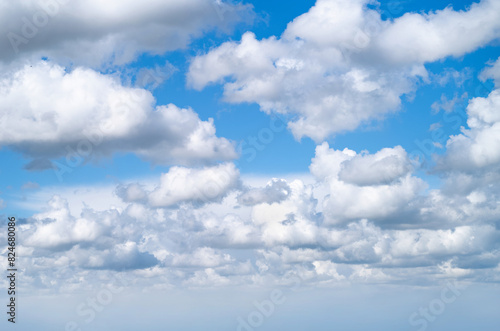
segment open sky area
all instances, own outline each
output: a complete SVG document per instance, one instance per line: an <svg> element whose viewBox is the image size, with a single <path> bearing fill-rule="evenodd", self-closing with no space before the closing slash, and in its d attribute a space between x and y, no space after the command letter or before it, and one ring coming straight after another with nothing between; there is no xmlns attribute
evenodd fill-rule
<svg viewBox="0 0 500 331"><path fill-rule="evenodd" d="M497 331L500 324L500 44L500 0L463 1L371 0L264 1L226 0L30 0L16 1L0 0L0 227L2 330L78 331L195 330L277 331L468 330Z"/></svg>

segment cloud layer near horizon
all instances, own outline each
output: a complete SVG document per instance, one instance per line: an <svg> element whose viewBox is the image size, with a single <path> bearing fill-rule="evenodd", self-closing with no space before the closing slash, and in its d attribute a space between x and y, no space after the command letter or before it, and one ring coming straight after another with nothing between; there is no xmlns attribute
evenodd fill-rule
<svg viewBox="0 0 500 331"><path fill-rule="evenodd" d="M500 250L499 241L500 191L489 181L498 174L478 164L475 169L484 180L467 182L468 171L443 172L445 183L442 188L425 192L426 183L415 175L416 168L402 147L385 148L373 154L333 149L325 143L318 145L310 167L313 178L308 183L294 178L272 179L263 187L251 187L242 179L232 163L202 168L172 168L159 179L157 185L135 182L120 184L115 190L103 194L102 199L117 193L124 203L120 206L98 211L86 206L80 215L72 215L65 200L57 195L51 199L45 212L33 215L21 227L25 240L20 248L28 264L26 275L34 288L46 278L55 278L60 286L50 286L53 291L72 291L86 284L72 284L71 289L63 280L70 268L74 278L90 270L109 271L127 271L130 278L139 275L148 277L151 286L161 283L165 286L202 287L267 284L279 284L291 277L300 277L305 284L396 283L431 285L438 280L499 281ZM488 112L488 105L473 99L468 108L469 116L476 114L479 103ZM63 271L53 276L54 264Z"/></svg>

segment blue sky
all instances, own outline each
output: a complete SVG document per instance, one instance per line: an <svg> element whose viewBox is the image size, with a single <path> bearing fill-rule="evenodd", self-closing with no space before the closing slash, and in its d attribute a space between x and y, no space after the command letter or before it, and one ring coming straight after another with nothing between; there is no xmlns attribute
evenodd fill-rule
<svg viewBox="0 0 500 331"><path fill-rule="evenodd" d="M149 301L139 311L150 330L243 330L308 329L370 330L374 328L418 330L469 329L495 330L500 262L500 47L500 1L412 1L323 0L294 2L189 0L181 3L174 1L28 1L19 4L0 0L1 39L0 49L0 217L17 217L21 298L18 319L26 330L40 324L42 330L69 330L73 321L83 330L136 330L141 321L119 322L118 314L133 313L136 301ZM254 306L270 299L274 290L288 297L267 315ZM61 312L33 311L44 300L50 300ZM117 279L124 280L123 290L107 300ZM6 227L2 227L0 247L6 247ZM94 297L102 304L97 309L88 304ZM300 280L299 290L293 288L293 280Z"/></svg>

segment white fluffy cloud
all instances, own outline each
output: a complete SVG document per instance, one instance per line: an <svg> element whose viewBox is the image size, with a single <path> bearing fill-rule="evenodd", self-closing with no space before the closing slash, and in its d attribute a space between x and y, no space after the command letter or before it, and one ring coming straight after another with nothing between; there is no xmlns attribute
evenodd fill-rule
<svg viewBox="0 0 500 331"><path fill-rule="evenodd" d="M381 20L379 12L366 8L367 0L319 0L309 11L290 22L280 38L272 37L258 41L250 31L243 35L240 42L227 42L205 54L193 59L188 76L191 85L198 90L211 83L224 83L224 97L228 102L257 102L263 111L298 115L288 124L296 138L307 136L319 141L332 134L354 129L366 122L383 117L398 110L403 95L412 92L416 81L427 78L427 72L422 64L451 56L459 56L483 46L499 37L500 17L497 1L485 1L472 5L468 11L454 11L450 8L428 14L409 13L390 21Z"/></svg>
<svg viewBox="0 0 500 331"><path fill-rule="evenodd" d="M328 195L323 202L323 211L326 223L338 223L362 218L375 219L382 219L396 215L405 209L411 201L415 200L418 195L426 186L422 180L411 175L411 165L405 151L400 147L386 148L372 155L366 154L357 155L356 152L346 149L342 151L330 149L326 142L316 148L316 155L311 164L310 168L312 173L327 186ZM406 220L399 220L400 223Z"/></svg>
<svg viewBox="0 0 500 331"><path fill-rule="evenodd" d="M243 205L254 205L262 203L266 203L270 204L272 203L279 202L287 198L290 193L290 188L284 179L275 179L274 178L263 188L253 188L246 191L238 197L238 201Z"/></svg>
<svg viewBox="0 0 500 331"><path fill-rule="evenodd" d="M321 144L311 167L317 175L323 174L315 185L306 185L301 181L272 180L269 187L276 183L288 188L289 193L278 201L247 205L237 202L242 192L234 192L209 204L167 204L167 209L132 202L125 208L96 211L87 208L78 216L73 216L63 199L56 197L49 203L47 211L25 221L20 229L25 240L21 249L25 252L25 263L38 271L28 274L33 286L52 276L63 284L69 268L74 268L72 274L93 270L100 273L110 270L126 271L133 280L137 272L149 281L135 286L168 286L207 287L239 284L286 283L291 276L300 277L302 283L396 282L433 281L433 277L482 279L490 277L500 261L498 241L500 234L491 213L500 213L488 207L496 198L478 191L455 203L445 191L432 192L419 208L420 217L453 218L448 223L439 221L438 227L425 228L426 223L406 224L407 220L398 220L404 227L378 225L380 214L377 209L383 210L383 218L401 214L400 200L410 204L415 197L410 194L402 198L392 192L398 192L412 176L394 168L399 176L388 184L375 182L368 185L347 184L338 179L338 173L347 166L363 167L395 155L400 156L404 165L404 151L399 148L385 149L372 155L358 155L351 151L335 151ZM215 167L191 172L192 178L182 169L179 182L189 187L195 184L188 181L204 171L216 173ZM137 183L132 195L146 201L151 193ZM368 191L378 198L368 203L359 197L367 197ZM465 216L467 225L455 218L454 214ZM159 187L180 189L163 181ZM366 164L349 163L359 156ZM57 276L50 275L55 265L60 269ZM361 214L370 214L371 219L362 219ZM188 199L197 199L191 194ZM75 286L85 284L80 281Z"/></svg>
<svg viewBox="0 0 500 331"><path fill-rule="evenodd" d="M53 0L13 2L0 0L0 20L4 23L0 29L0 34L5 37L0 40L0 61L9 62L16 58L38 58L45 56L63 63L73 63L95 67L110 64L120 65L132 61L141 53L162 54L168 51L185 47L193 37L200 36L203 32L216 28L225 31L236 22L251 18L251 6L207 0L165 1L156 0L140 3L131 0L123 1L109 1Z"/></svg>
<svg viewBox="0 0 500 331"><path fill-rule="evenodd" d="M338 50L332 52L331 57L337 59L338 63L332 63L327 51L317 51L305 46L305 42L301 40L279 41L273 38L259 42L252 33L246 33L239 44L232 42L225 43L206 55L195 58L190 67L189 80L195 88L203 88L207 83L220 81L227 76L234 77L234 81L225 84L224 93L226 100L232 102L257 102L265 112L272 112L299 114L299 119L288 124L296 137L309 136L316 140L320 140L335 132L355 129L360 123L396 110L400 103L399 95L411 91L412 83L406 76L413 77L424 75L426 71L409 69L405 77L395 73L381 73L371 68L353 67L348 68L342 59L342 53Z"/></svg>
<svg viewBox="0 0 500 331"><path fill-rule="evenodd" d="M194 267L192 266L209 268L210 267L214 267L229 263L234 261L229 254L218 254L214 249L207 247L203 247L195 249L195 251L189 254L178 254L172 257L171 265L179 267Z"/></svg>
<svg viewBox="0 0 500 331"><path fill-rule="evenodd" d="M59 189L64 194L50 198L45 211L18 221L19 249L24 269L19 271L28 289L71 291L89 288L94 279L104 283L119 270L137 288L156 291L165 288L246 285L282 285L299 278L302 284L348 284L352 282L435 283L435 279L465 279L497 282L500 265L500 191L498 187L500 155L500 94L498 87L486 97L472 99L467 107L468 128L449 139L446 152L438 162L444 173L442 186L426 192L426 184L402 147L384 148L374 153L336 150L323 143L318 145L310 166L311 180L258 178L253 186L241 179L235 163L219 163L237 157L230 141L216 136L213 120L202 121L193 110L158 104L148 90L129 87L117 79L88 68L127 63L143 52L158 54L182 47L204 30L231 24L249 11L249 7L203 0L153 1L147 6L129 2L72 1L65 4L36 35L19 44L19 60L38 59L21 69L16 66L0 75L0 143L31 159L28 169L51 167L51 159L71 161L76 152L84 159L132 152L151 163L185 165L171 167L156 183L137 182L113 186L27 189L24 204L8 203L23 208ZM309 136L318 140L396 111L404 94L413 92L415 81L428 76L423 64L451 56L461 56L499 37L499 1L482 1L463 11L443 10L427 14L408 13L399 18L385 21L362 0L318 0L315 6L289 24L282 36L259 40L251 33L244 33L241 42L228 42L192 60L188 79L195 88L222 81L228 102L257 102L264 111L298 115L288 124L296 137ZM30 21L41 6L33 1L10 3L0 0L0 17L5 24L0 32L22 31L23 17ZM0 41L0 62L6 64L13 59L8 37ZM499 80L499 60L483 72L481 78ZM435 105L435 109L452 109L458 96ZM442 77L443 84L451 78L463 79L453 72ZM72 59L72 66L63 67L52 63ZM74 22L69 29L61 29L70 19ZM6 236L0 236L0 246L5 247ZM42 56L49 56L49 61L37 61Z"/></svg>
<svg viewBox="0 0 500 331"><path fill-rule="evenodd" d="M390 252L395 258L407 256L440 255L451 255L477 253L493 246L497 235L495 234L496 230L491 225L474 227L468 226L463 226L445 230L427 230L427 229L393 232L392 236L393 238L390 247Z"/></svg>
<svg viewBox="0 0 500 331"><path fill-rule="evenodd" d="M467 109L468 118L467 122L469 129L462 128L462 134L451 136L446 145L447 149L446 155L440 159L440 167L449 170L453 170L474 171L478 169L486 169L499 166L500 162L500 115L498 111L500 104L500 89L495 89L486 97L477 97L470 100Z"/></svg>
<svg viewBox="0 0 500 331"><path fill-rule="evenodd" d="M44 213L38 214L33 217L36 222L34 225L34 231L26 240L26 245L47 248L56 248L62 246L72 246L81 243L95 241L98 237L104 233L105 228L105 224L100 224L95 220L91 220L84 218L80 218L76 219L70 214L67 203L64 199L57 196L49 201L50 210Z"/></svg>
<svg viewBox="0 0 500 331"><path fill-rule="evenodd" d="M5 77L0 80L0 125L3 129L0 133L0 144L10 147L35 160L29 167L50 167L50 163L44 160L65 157L68 163L73 163L95 156L109 155L115 152L132 152L149 161L162 164L186 164L230 159L236 157L233 145L226 139L216 137L213 121L201 121L196 113L190 109L181 109L172 104L164 106L155 106L155 99L148 90L123 86L118 80L89 69L78 68L66 73L65 68L43 61L31 66L27 66L9 77Z"/></svg>
<svg viewBox="0 0 500 331"><path fill-rule="evenodd" d="M468 143L459 147L470 159L457 161L450 157L459 151L455 137L450 138L444 159L449 167L441 187L425 192L426 183L416 176L416 168L402 147L384 148L374 153L331 149L327 143L318 145L310 166L314 181L277 179L255 180L257 188L240 181L239 172L233 163L227 163L201 168L173 167L161 177L157 185L141 182L109 188L110 197L115 191L124 203L115 208L101 191L99 200L108 201L111 207L100 206L100 212L86 206L78 217L63 199L55 197L49 203L46 211L23 221L19 229L25 240L20 247L31 270L24 275L32 288L50 287L55 289L59 283L77 288L86 283L70 277L93 270L101 275L107 271L122 271L134 280L138 274L148 278L148 282L135 285L154 288L178 286L193 287L229 286L239 284L289 284L291 277L299 277L303 284L346 284L354 282L406 283L431 284L438 279L467 279L475 281L495 281L500 259L500 235L498 219L500 213L497 160L481 164L472 152L476 148L487 150L492 141L474 139L499 121L495 111L498 96L496 90L487 97L472 99L468 107L469 127L459 138ZM61 271L53 276L54 265ZM58 288L70 291L66 285Z"/></svg>
<svg viewBox="0 0 500 331"><path fill-rule="evenodd" d="M140 251L137 243L131 241L127 241L123 243L119 243L107 249L81 249L77 247L68 252L67 256L70 262L81 268L88 269L106 269L119 271L128 270L144 269L152 267L158 264L159 261L151 253Z"/></svg>
<svg viewBox="0 0 500 331"><path fill-rule="evenodd" d="M385 148L372 155L368 154L360 154L342 163L340 172L338 174L339 179L344 182L364 186L383 184L388 184L412 171L412 167L405 150L399 145L394 148Z"/></svg>
<svg viewBox="0 0 500 331"><path fill-rule="evenodd" d="M310 185L305 185L301 180L295 180L289 184L291 191L286 200L279 203L267 204L260 204L253 207L251 216L254 224L260 227L262 234L262 241L268 246L273 246L283 244L292 246L313 245L316 241L318 228L315 223L319 220L316 210L316 206L317 202L313 195L313 187Z"/></svg>
<svg viewBox="0 0 500 331"><path fill-rule="evenodd" d="M200 170L180 167L172 167L168 173L162 175L159 186L152 191L148 196L149 202L153 207L165 207L174 205L183 202L203 203L221 200L231 190L236 188L240 185L239 176L239 172L233 163L227 163L216 166L201 169Z"/></svg>
<svg viewBox="0 0 500 331"><path fill-rule="evenodd" d="M109 199L101 191L99 201L109 201L110 207L99 204L100 212L86 206L78 217L63 199L56 197L50 201L46 212L37 214L25 221L20 229L26 239L21 248L28 258L26 262L38 270L38 274L26 274L35 289L47 281L55 264L64 271L55 278L62 282L69 267L79 272L116 270L146 275L150 285L199 287L270 283L285 284L291 274L310 284L334 284L354 282L432 282L436 279L496 279L495 271L500 262L499 230L500 192L494 183L500 180L493 163L449 164L453 171L447 173L440 188L425 192L426 183L415 175L416 168L402 147L384 148L374 153L336 150L323 143L317 147L309 169L315 180L309 181L288 179L254 180L256 187L241 182L237 168L231 162L203 168L173 167L161 176L159 183L141 182L118 186L114 191L124 201L117 205L111 198L114 188L109 188ZM473 99L468 108L470 130L486 130L498 120L495 114L496 91L487 97ZM462 137L483 148L492 142L474 139L465 130ZM445 160L454 152L455 137L451 137ZM462 147L462 152L469 152L469 146Z"/></svg>
<svg viewBox="0 0 500 331"><path fill-rule="evenodd" d="M425 14L407 13L385 27L379 37L375 39L374 47L381 50L390 62L400 63L431 62L450 56L458 57L477 49L500 37L499 31L500 25L500 3L495 0L485 0L473 4L465 11L454 11L450 6L438 11Z"/></svg>

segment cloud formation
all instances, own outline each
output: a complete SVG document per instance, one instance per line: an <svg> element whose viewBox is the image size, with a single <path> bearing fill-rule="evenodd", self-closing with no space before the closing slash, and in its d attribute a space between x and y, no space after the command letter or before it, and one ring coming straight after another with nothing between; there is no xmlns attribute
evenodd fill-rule
<svg viewBox="0 0 500 331"><path fill-rule="evenodd" d="M467 107L467 122L468 128L461 127L462 134L451 136L446 145L447 149L445 156L439 159L439 165L440 169L467 171L472 172L479 170L483 171L497 169L500 162L500 115L498 112L500 105L500 90L498 87L498 77L497 73L500 59L495 64L483 72L484 77L489 77L495 79L496 83L495 89L485 97L477 97L470 100Z"/></svg>
<svg viewBox="0 0 500 331"><path fill-rule="evenodd" d="M239 196L238 197L238 202L243 205L250 206L258 204L265 203L272 204L270 203L280 202L287 198L291 191L288 185L285 180L281 179L273 179L263 188L255 188L249 189Z"/></svg>
<svg viewBox="0 0 500 331"><path fill-rule="evenodd" d="M95 68L112 65L123 65L136 59L142 53L157 55L170 51L186 47L193 38L201 36L204 32L215 29L227 31L238 22L252 20L252 9L248 5L217 2L211 0L161 1L149 1L147 7L134 1L109 1L51 0L35 1L30 0L20 3L0 0L0 5L3 9L0 15L0 20L4 23L0 29L0 34L5 37L0 40L0 62L8 63L16 59L36 59L47 57L60 63L83 65Z"/></svg>
<svg viewBox="0 0 500 331"><path fill-rule="evenodd" d="M472 281L499 281L496 271L500 262L498 189L491 185L491 174L476 183L467 172L458 171L445 175L443 187L425 192L426 183L415 175L416 170L402 147L385 148L375 153L357 153L348 149L336 150L323 143L317 147L310 169L316 181L307 184L300 180L271 179L265 187L252 187L240 182L238 171L232 163L203 168L174 167L162 175L156 187L140 183L117 186L116 191L126 203L124 207L98 211L87 208L77 217L72 215L63 199L55 197L49 203L47 212L34 215L22 230L26 238L27 259L39 266L41 276L49 273L53 264L74 268L80 272L87 270L128 270L130 278L136 273L149 277L149 287L161 282L166 286L205 287L286 283L289 276L299 277L304 285L363 283L378 283L433 284L436 280L465 279ZM203 193L207 190L214 193L207 198ZM48 251L52 260L43 260ZM221 185L213 186L213 180Z"/></svg>
<svg viewBox="0 0 500 331"><path fill-rule="evenodd" d="M365 0L319 0L309 11L293 20L279 38L274 36L259 41L252 32L245 33L239 42L227 42L193 59L187 79L193 88L200 89L212 83L224 84L224 100L234 103L256 102L263 111L290 114L293 119L287 124L297 139L307 136L318 142L334 134L352 130L371 121L380 119L398 110L403 96L412 94L417 83L428 80L428 73L423 64L452 56L461 56L487 44L499 37L500 18L498 1L485 0L471 6L467 11L455 11L449 7L438 11L425 14L409 13L392 20L382 20L378 11L368 8Z"/></svg>
<svg viewBox="0 0 500 331"><path fill-rule="evenodd" d="M346 148L342 151L330 149L326 142L316 148L316 155L311 164L310 168L313 175L324 183L327 187L328 196L323 203L325 222L332 223L338 223L360 218L377 219L383 220L394 215L403 215L410 202L415 200L420 192L427 186L420 178L411 175L412 166L405 151L399 146L392 148L386 148L372 155L368 154L359 154ZM400 219L398 223L405 221Z"/></svg>
<svg viewBox="0 0 500 331"><path fill-rule="evenodd" d="M216 201L220 201L231 190L236 188L240 185L239 176L239 172L233 163L226 163L214 167L204 168L199 170L186 168L176 167L171 168L168 173L162 175L159 186L148 194L148 200L151 205L155 207L168 207L182 202L203 203Z"/></svg>
<svg viewBox="0 0 500 331"><path fill-rule="evenodd" d="M164 105L155 105L155 99L148 90L124 86L117 79L80 66L68 72L62 66L43 61L31 66L26 66L11 76L2 78L0 94L0 126L4 129L0 133L0 144L12 148L35 161L28 166L34 168L45 168L51 165L47 160L64 157L68 160L95 157L109 156L116 152L131 152L146 160L156 164L190 164L200 162L210 163L219 160L228 160L237 157L233 144L225 138L216 137L213 120L201 121L196 113L191 109L182 109L172 104Z"/></svg>
<svg viewBox="0 0 500 331"><path fill-rule="evenodd" d="M232 142L216 136L213 120L202 121L193 110L170 105L157 105L154 96L144 88L133 88L94 67L127 63L143 52L157 54L181 47L205 28L227 24L217 22L220 13L206 0L191 0L185 3L154 2L147 9L125 1L119 9L116 3L73 2L68 6L78 6L73 30L54 32L69 16L63 11L39 35L52 41L41 46L36 38L20 45L20 59L38 57L36 62L3 73L0 79L0 144L19 152L31 160L27 167L33 169L52 167L52 160L71 160L75 153L86 159L131 152L154 164L173 165L154 182L128 182L98 189L68 188L53 196L53 186L45 210L19 221L20 251L26 269L19 272L29 290L72 292L92 286L91 274L101 281L118 271L143 291L184 287L214 287L240 285L288 286L295 277L305 286L348 285L358 283L433 285L440 281L499 282L500 256L500 173L499 86L487 96L472 98L467 107L468 127L450 138L432 173L439 175L443 185L431 184L402 146L386 147L373 153L333 148L321 139L396 112L404 95L413 93L418 83L428 80L426 63L471 52L499 37L499 1L482 1L461 12L449 8L425 14L409 13L392 20L381 20L380 14L361 0L318 0L314 7L291 22L281 36L259 40L250 32L244 33L240 42L227 42L192 60L188 77L190 86L200 89L211 83L223 83L228 102L257 102L264 111L291 114L289 126L296 137L308 136L318 141L309 169L311 181L294 178L258 178L263 185L246 184L235 164L227 161L237 157ZM480 79L499 81L499 59L482 72ZM20 4L0 3L21 16L35 9L33 2ZM453 100L443 99L430 108L450 112L459 100L459 93ZM69 50L80 53L72 65L63 66L38 58L45 55L63 61L74 56ZM35 190L25 190L27 206L49 190L43 185ZM224 5L231 18L249 10L244 5ZM89 19L89 6L100 9L92 28L82 31ZM447 72L437 83L462 79L459 72ZM77 213L62 195L76 203L93 201ZM8 50L1 48L0 61L10 62ZM80 50L94 47L99 54L96 58ZM137 22L132 28L120 30L124 22ZM159 34L143 38L151 30Z"/></svg>

